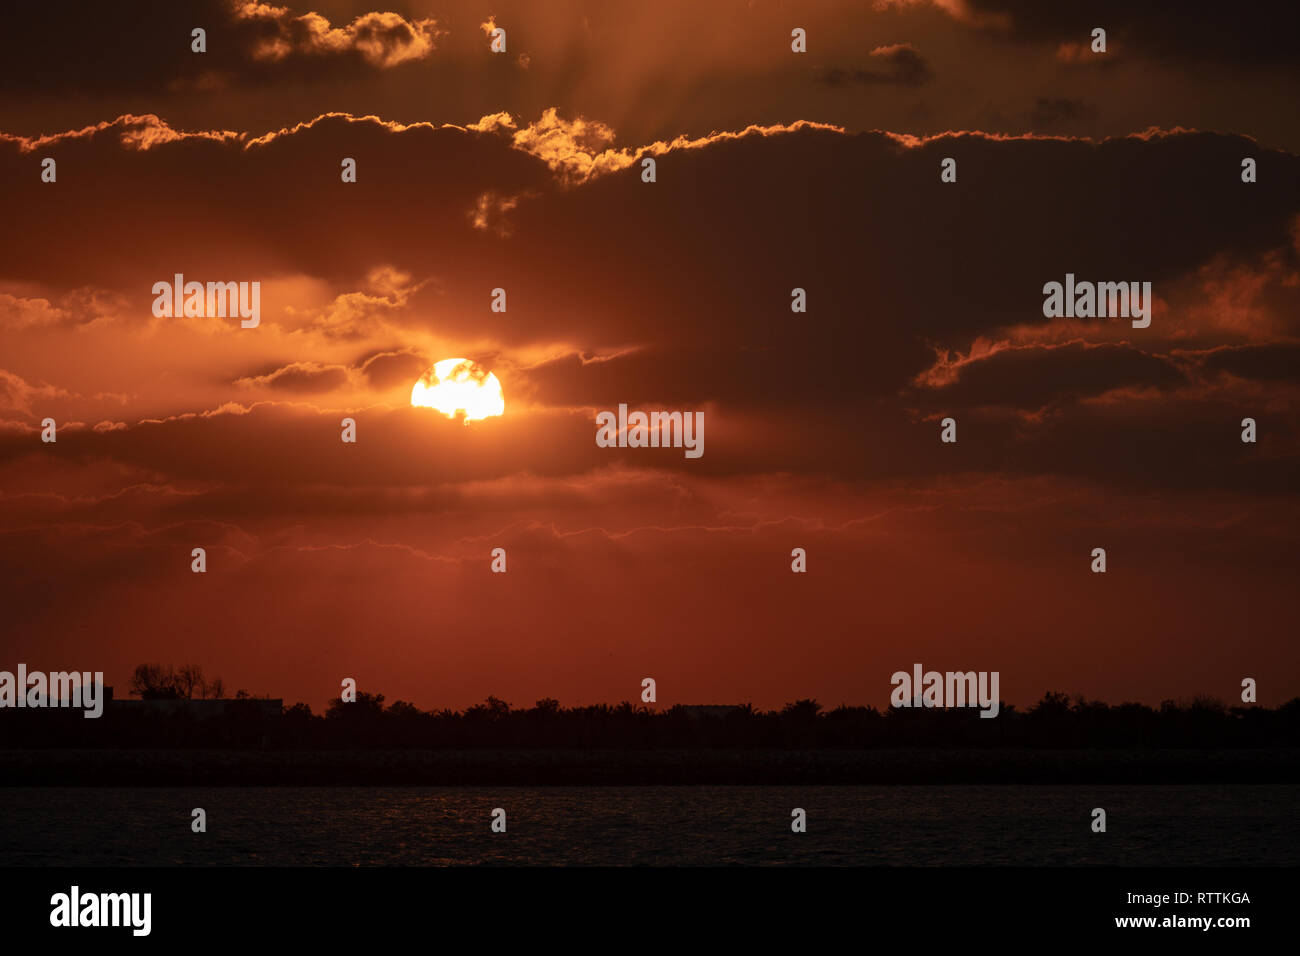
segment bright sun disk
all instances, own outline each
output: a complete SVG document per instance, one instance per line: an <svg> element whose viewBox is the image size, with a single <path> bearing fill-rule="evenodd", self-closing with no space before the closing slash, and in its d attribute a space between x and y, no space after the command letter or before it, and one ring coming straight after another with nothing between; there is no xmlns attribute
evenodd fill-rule
<svg viewBox="0 0 1300 956"><path fill-rule="evenodd" d="M411 392L411 405L432 408L451 418L463 415L465 422L503 415L505 405L500 383L494 374L470 360L461 358L450 358L439 361L416 382Z"/></svg>

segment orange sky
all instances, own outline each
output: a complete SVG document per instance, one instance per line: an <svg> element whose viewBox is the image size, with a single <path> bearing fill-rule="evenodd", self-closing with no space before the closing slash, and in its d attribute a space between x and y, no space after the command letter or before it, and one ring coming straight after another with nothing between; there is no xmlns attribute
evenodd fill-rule
<svg viewBox="0 0 1300 956"><path fill-rule="evenodd" d="M1237 694L1242 677L1256 677L1265 705L1300 694L1290 594L1296 573L1300 206L1295 63L1258 22L1214 44L1212 27L1189 15L1170 36L1150 29L1147 3L1107 6L1114 57L1094 64L1059 52L1082 28L1019 2L963 4L629 4L423 8L346 5L267 9L201 4L142 20L100 10L71 37L43 9L15 14L0 70L0 201L7 235L0 270L0 632L3 660L40 669L102 670L121 693L136 662L199 662L233 687L323 705L342 680L423 706L465 706L492 694L517 704L635 700L643 677L657 678L660 702L885 703L898 668L1000 670L1003 697L1023 706L1050 689L1113 700ZM466 426L408 405L412 384L436 359L468 356L501 379L507 414ZM597 448L595 412L619 407L705 411L707 450ZM1070 272L1090 281L1152 281L1154 320L1044 319L1042 286ZM197 281L260 281L262 320L154 317L152 286L178 273ZM490 54L481 24L490 12L508 32L508 54ZM209 54L190 53L189 29L208 23ZM790 27L809 30L809 54L790 53ZM30 71L56 36L71 52ZM939 443L942 417L958 419L958 444ZM1107 574L1088 572L1093 547L1108 549ZM189 572L191 548L207 548L208 573ZM1241 157L1257 159L1259 182L1240 182ZM790 573L793 547L808 550L808 574ZM938 181L943 158L958 159L958 183ZM338 440L343 416L358 421L356 445ZM507 549L508 573L489 572L494 547ZM1239 441L1245 416L1259 423L1257 444ZM357 183L340 182L342 158L357 159ZM790 312L793 287L807 289L808 312ZM45 416L60 423L55 445L38 436ZM657 159L657 182L641 182L642 157ZM57 183L40 182L44 158L57 160ZM489 308L496 287L509 293L505 313Z"/></svg>

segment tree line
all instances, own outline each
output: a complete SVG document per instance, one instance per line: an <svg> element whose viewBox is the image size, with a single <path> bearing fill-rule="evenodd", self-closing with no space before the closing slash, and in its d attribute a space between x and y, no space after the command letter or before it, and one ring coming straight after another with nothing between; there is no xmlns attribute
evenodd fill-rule
<svg viewBox="0 0 1300 956"><path fill-rule="evenodd" d="M1300 746L1300 697L1275 708L1230 705L1204 696L1152 706L1136 703L1112 704L1051 692L1025 711L1003 702L997 719L980 719L978 709L875 708L843 705L828 709L806 698L766 712L745 703L714 714L678 706L657 709L627 702L566 708L550 697L520 709L494 696L464 710L422 709L402 699L386 704L384 694L358 693L356 701L331 700L322 715L300 702L269 715L248 692L240 692L214 716L197 715L184 708L110 707L100 720L84 720L79 712L48 710L0 710L0 747L73 746L326 749L476 749L480 748L701 749L1041 748L1287 748ZM145 700L220 698L225 685L191 664L178 668L142 664L132 675L131 694Z"/></svg>

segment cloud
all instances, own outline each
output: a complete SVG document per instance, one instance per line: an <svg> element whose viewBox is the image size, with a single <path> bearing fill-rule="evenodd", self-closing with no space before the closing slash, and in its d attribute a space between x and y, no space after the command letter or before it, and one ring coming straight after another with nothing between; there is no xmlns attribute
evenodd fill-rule
<svg viewBox="0 0 1300 956"><path fill-rule="evenodd" d="M60 133L26 137L0 132L0 141L14 145L23 153L45 151L64 145L72 145L107 139L106 134L115 134L118 142L124 149L144 151L156 146L191 140L204 140L212 142L227 142L244 140L244 135L232 131L212 130L189 132L175 130L155 114L136 115L125 114L115 119Z"/></svg>
<svg viewBox="0 0 1300 956"><path fill-rule="evenodd" d="M354 481L327 458L246 457L254 431L262 448L296 447L296 429L311 429L333 450L340 409L359 412L398 395L435 358L465 354L494 369L507 393L508 415L446 461L394 452L365 472L375 484L486 480L517 472L576 476L625 458L593 448L593 413L621 404L707 410L709 450L699 462L657 453L645 468L719 476L788 471L849 481L900 480L952 467L933 437L932 416L942 411L987 431L959 453L970 472L1073 473L1126 485L1228 482L1236 457L1200 465L1194 453L1167 448L1161 461L1140 453L1099 473L1107 444L1153 429L1194 446L1213 421L1240 419L1245 385L1212 384L1182 352L1220 345L1276 345L1295 338L1295 223L1300 210L1300 160L1240 136L1163 130L1107 140L1035 135L851 133L827 124L793 123L618 147L608 125L547 110L532 124L499 112L464 127L332 114L260 135L167 135L145 150L121 139L119 124L46 140L65 168L94 168L97 176L60 178L61 204L51 207L36 189L8 189L3 197L15 230L59 237L59 243L14 244L3 268L61 309L66 286L105 288L138 316L149 308L151 283L180 271L199 280L263 279L263 325L257 330L209 328L198 356L185 324L164 319L86 344L132 356L131 384L94 362L66 363L56 380L35 353L9 362L12 373L80 395L150 390L151 412L66 399L67 420L127 422L128 427L66 443L143 470L197 481L218 447L252 477L274 462L286 480ZM1070 273L1089 280L1151 281L1158 301L1150 330L1111 320L1045 320L1042 285ZM364 440L390 449L439 447L400 409L364 412ZM1248 464L1270 488L1294 468L1297 451L1289 430L1270 430L1272 461ZM256 403L228 433L223 416L191 415L227 401L295 395L316 400L300 408ZM19 181L31 162L25 139L0 142L0 184ZM937 180L944 156L960 158L960 203ZM1254 155L1267 175L1243 190L1238 173L1241 155ZM643 154L659 157L659 182L644 184L630 163ZM153 358L145 335L163 338L191 367ZM339 182L336 156L360 156L357 188ZM88 235L73 211L94 200L99 229ZM808 292L807 317L789 312L793 287ZM508 312L490 310L491 289L508 289ZM1295 397L1277 388L1269 403L1285 415ZM1122 398L1141 412L1130 421L1108 409ZM888 455L843 436L869 433ZM1056 442L1076 422L1080 431L1067 449ZM779 203L772 196L793 181L800 187ZM178 454L201 434L193 460Z"/></svg>
<svg viewBox="0 0 1300 956"><path fill-rule="evenodd" d="M0 368L0 411L31 413L34 400L69 396L68 392L60 388L46 384L33 384L12 372Z"/></svg>
<svg viewBox="0 0 1300 956"><path fill-rule="evenodd" d="M1294 74L1295 60L1289 37L1300 30L1300 12L1290 0L1247 0L1234 6L1232 15L1227 17L1222 6L1214 4L1190 4L1180 7L1178 17L1170 17L1168 5L1160 0L1099 0L1084 6L1062 3L1045 4L1036 0L873 0L875 10L906 10L931 6L965 27L999 36L1049 46L1060 61L1071 64L1094 63L1100 65L1114 62L1113 53L1120 43L1128 56L1191 67L1207 64L1228 64L1247 70L1279 66ZM1107 30L1107 55L1091 54L1091 33L1096 26Z"/></svg>
<svg viewBox="0 0 1300 956"><path fill-rule="evenodd" d="M1224 373L1255 380L1295 382L1300 364L1300 343L1279 343L1270 345L1224 346L1199 354L1202 369L1208 373Z"/></svg>
<svg viewBox="0 0 1300 956"><path fill-rule="evenodd" d="M831 86L841 86L849 82L865 85L895 85L909 87L917 87L929 82L934 75L927 61L912 44L895 44L874 48L869 55L881 61L881 68L847 70L835 68L823 72L819 78L821 82Z"/></svg>
<svg viewBox="0 0 1300 956"><path fill-rule="evenodd" d="M972 351L972 355L946 364L942 372L932 367L917 378L919 382L938 391L933 398L935 406L957 407L1007 405L1032 411L1049 402L1098 394L1131 385L1142 385L1154 388L1169 388L1186 382L1186 375L1169 359L1146 353L1128 344L1073 342L1060 345L1006 345Z"/></svg>
<svg viewBox="0 0 1300 956"><path fill-rule="evenodd" d="M1112 696L1155 700L1210 686L1227 661L1291 672L1286 644L1222 645L1246 592L1256 614L1285 616L1295 564L1295 509L1276 500L1136 495L1062 478L964 480L951 477L864 489L782 476L726 482L610 470L575 481L528 476L459 487L426 487L404 494L284 484L188 493L163 484L138 483L116 495L48 495L0 505L0 550L20 556L1 582L11 654L28 661L84 657L88 652L78 621L96 619L93 665L120 687L140 660L166 659L178 620L186 621L185 653L238 685L321 706L344 672L383 692L429 706L464 706L491 692L513 700L628 697L648 672L685 699L751 700L767 708L804 692L835 701L886 704L889 674L903 655L974 660L993 642L1012 663L1000 665L1008 698L1028 704L1046 686L1112 687L1117 654L1163 677L1153 690L1148 676ZM824 615L852 615L864 580L872 585L876 640L832 634L791 658L789 635L805 631L810 603ZM1155 601L1188 660L1205 660L1204 673L1168 672L1169 648L1134 639L1133 606ZM1099 590L1086 571L1089 548L1103 539L1114 568L1142 559L1141 575L1112 575ZM1079 654L1056 658L1026 653L1047 632ZM629 617L623 580L638 580L654 598ZM915 609L938 581L945 587L924 629L915 627ZM787 569L792 540L807 548L814 572L798 577ZM487 555L498 545L509 553L510 576L491 575ZM209 552L206 575L189 575L190 550L200 544ZM550 668L558 641L581 667ZM718 672L715 660L744 643L737 667ZM1188 602L1188 593L1223 593L1236 600ZM1088 614L1061 614L1062 602L1085 602ZM558 623L537 608L567 606ZM609 639L607 621L622 620L617 642ZM430 640L427 621L437 618L437 640ZM240 515L238 520L211 520L214 512Z"/></svg>
<svg viewBox="0 0 1300 956"><path fill-rule="evenodd" d="M290 9L259 2L244 2L235 6L235 20L249 25L255 38L250 52L254 59L280 62L296 56L317 57L335 57L356 52L371 67L386 69L413 60L425 58L433 52L436 38L441 34L433 18L409 21L395 13L371 12L358 17L345 27L333 27L329 20L315 13L295 16Z"/></svg>
<svg viewBox="0 0 1300 956"><path fill-rule="evenodd" d="M535 122L514 132L512 141L515 147L542 160L566 183L577 183L594 174L624 168L632 163L632 157L624 153L616 153L608 149L615 139L614 130L602 123L578 118L567 120L559 116L556 108L550 108Z"/></svg>
<svg viewBox="0 0 1300 956"><path fill-rule="evenodd" d="M433 363L429 356L416 349L400 349L374 354L364 358L359 364L359 371L369 384L378 389L383 390L400 386L405 386L409 389L414 383Z"/></svg>
<svg viewBox="0 0 1300 956"><path fill-rule="evenodd" d="M1080 121L1094 120L1098 115L1098 109L1080 99L1057 97L1038 97L1028 119L1030 127L1037 130L1048 130Z"/></svg>
<svg viewBox="0 0 1300 956"><path fill-rule="evenodd" d="M372 334L385 327L386 322L402 312L417 294L428 285L428 280L414 282L409 274L388 266L371 268L365 279L366 291L345 292L338 295L322 309L304 311L290 306L289 315L305 320L305 328L335 338L360 338Z"/></svg>
<svg viewBox="0 0 1300 956"><path fill-rule="evenodd" d="M1009 22L1004 14L993 12L984 12L978 9L979 4L970 0L873 0L872 6L875 11L900 10L928 6L941 10L957 21L965 24L1005 30Z"/></svg>
<svg viewBox="0 0 1300 956"><path fill-rule="evenodd" d="M1057 46L1054 56L1057 61L1066 67L1081 67L1102 68L1114 66L1120 62L1120 51L1115 42L1108 37L1106 51L1102 53L1092 51L1092 39L1076 42L1063 42Z"/></svg>
<svg viewBox="0 0 1300 956"><path fill-rule="evenodd" d="M264 374L238 378L234 381L235 386L301 393L319 393L334 390L347 384L349 377L348 370L341 366L324 366L311 362L295 362Z"/></svg>
<svg viewBox="0 0 1300 956"><path fill-rule="evenodd" d="M333 76L382 71L431 58L444 32L434 18L412 19L393 12L367 12L340 26L314 12L296 13L289 7L242 0L197 0L184 4L146 4L130 0L126 4L101 5L52 0L8 11L5 30L0 33L0 53L6 68L0 72L0 92L118 91L131 93L188 92L201 96L234 86L260 86L286 80L323 80ZM206 53L191 51L191 31L197 26L206 30Z"/></svg>
<svg viewBox="0 0 1300 956"><path fill-rule="evenodd" d="M501 196L493 191L487 191L479 195L469 216L475 229L493 233L500 237L507 237L512 233L507 220L508 215L518 204L520 197Z"/></svg>
<svg viewBox="0 0 1300 956"><path fill-rule="evenodd" d="M311 361L297 361L277 367L268 372L246 375L235 379L233 383L236 387L302 395L321 394L349 387L355 391L366 387L380 392L401 387L408 393L411 386L434 362L419 349L406 348L365 355L353 365L323 364Z"/></svg>
<svg viewBox="0 0 1300 956"><path fill-rule="evenodd" d="M52 305L48 299L36 297L16 297L8 294L0 293L0 326L9 329L21 329L66 324L69 320L68 313Z"/></svg>
<svg viewBox="0 0 1300 956"><path fill-rule="evenodd" d="M54 299L37 295L17 296L0 291L0 329L21 330L32 332L87 328L98 322L110 321L119 316L124 303L118 294L107 290L84 286L55 295Z"/></svg>
<svg viewBox="0 0 1300 956"><path fill-rule="evenodd" d="M1213 4L1190 4L1180 7L1178 17L1170 17L1168 6L1158 0L1105 0L1082 7L1069 4L1045 4L1032 0L964 0L963 5L980 27L992 25L1016 39L1047 44L1088 45L1095 26L1107 29L1108 51L1117 40L1130 56L1185 64L1228 63L1247 68L1269 65L1294 65L1293 49L1288 38L1300 28L1300 14L1290 0L1246 0L1233 8L1232 15L1226 15L1223 7ZM1100 61L1112 54L1096 55L1086 54ZM949 4L935 3L952 13ZM956 19L970 21L971 17L954 15Z"/></svg>

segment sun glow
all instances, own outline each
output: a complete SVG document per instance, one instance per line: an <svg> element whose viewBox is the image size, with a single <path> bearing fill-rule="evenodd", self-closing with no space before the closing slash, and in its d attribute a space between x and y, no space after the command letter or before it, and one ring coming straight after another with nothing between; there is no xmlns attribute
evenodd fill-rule
<svg viewBox="0 0 1300 956"><path fill-rule="evenodd" d="M452 419L462 415L466 424L470 421L504 414L505 404L500 384L495 375L470 360L461 358L450 358L439 361L416 382L412 390L410 402L414 406L433 408Z"/></svg>

